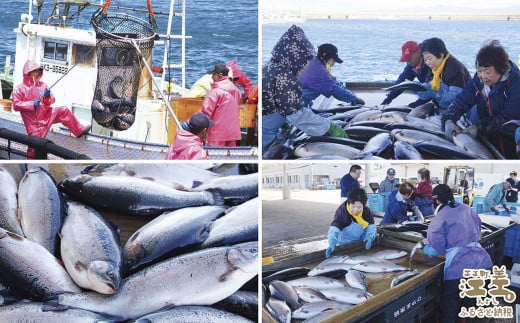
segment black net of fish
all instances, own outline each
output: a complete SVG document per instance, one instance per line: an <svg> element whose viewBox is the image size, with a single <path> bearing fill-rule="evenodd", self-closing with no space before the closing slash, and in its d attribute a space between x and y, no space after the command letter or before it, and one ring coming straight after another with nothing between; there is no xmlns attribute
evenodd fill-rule
<svg viewBox="0 0 520 323"><path fill-rule="evenodd" d="M148 61L151 55L156 33L154 27L149 23L141 19L124 14L102 14L98 12L93 15L91 22L96 32L97 66L98 64L97 81L93 101L91 106L92 116L97 123L106 128L118 130L127 130L135 120L137 95L139 87L139 82L143 66L141 57Z"/></svg>

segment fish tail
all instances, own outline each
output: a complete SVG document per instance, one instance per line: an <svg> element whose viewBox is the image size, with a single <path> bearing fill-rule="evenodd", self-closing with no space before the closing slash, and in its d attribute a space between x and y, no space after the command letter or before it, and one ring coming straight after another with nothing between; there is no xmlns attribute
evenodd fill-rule
<svg viewBox="0 0 520 323"><path fill-rule="evenodd" d="M223 191L220 189L216 188L206 190L211 196L209 205L215 205L220 206L225 204L224 195Z"/></svg>

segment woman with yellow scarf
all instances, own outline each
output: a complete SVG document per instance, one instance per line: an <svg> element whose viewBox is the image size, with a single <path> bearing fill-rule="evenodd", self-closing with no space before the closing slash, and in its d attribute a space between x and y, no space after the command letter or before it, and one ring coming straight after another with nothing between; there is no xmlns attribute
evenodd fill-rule
<svg viewBox="0 0 520 323"><path fill-rule="evenodd" d="M376 236L377 230L372 212L366 205L368 199L365 191L360 188L354 188L347 194L347 200L340 205L336 211L334 219L332 222L327 235L329 246L326 251L325 255L328 259L336 247L342 245L361 240L365 243L365 247L367 250L371 248L372 243Z"/></svg>
<svg viewBox="0 0 520 323"><path fill-rule="evenodd" d="M423 56L424 61L431 71L426 82L422 84L426 90L417 92L418 97L423 100L432 100L441 108L448 108L457 95L462 92L463 88L470 79L470 74L465 66L448 52L444 43L440 38L431 38L422 42L420 46L420 51Z"/></svg>

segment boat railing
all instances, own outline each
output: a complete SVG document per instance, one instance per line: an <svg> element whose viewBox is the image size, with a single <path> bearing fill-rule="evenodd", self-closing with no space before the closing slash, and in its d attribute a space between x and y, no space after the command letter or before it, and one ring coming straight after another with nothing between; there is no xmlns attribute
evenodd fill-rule
<svg viewBox="0 0 520 323"><path fill-rule="evenodd" d="M30 147L35 150L34 159L55 159L78 160L82 160L91 159L87 156L73 151L55 144L51 140L23 134L4 128L0 128L0 151L4 153L0 153L0 159L14 159L27 158L27 152L23 149L26 147Z"/></svg>

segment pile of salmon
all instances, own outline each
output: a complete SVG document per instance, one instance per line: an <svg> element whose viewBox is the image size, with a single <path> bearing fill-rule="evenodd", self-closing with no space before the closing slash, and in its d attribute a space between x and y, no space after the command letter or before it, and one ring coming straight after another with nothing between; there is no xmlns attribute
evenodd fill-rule
<svg viewBox="0 0 520 323"><path fill-rule="evenodd" d="M404 272L395 277L388 288L393 287L420 273L410 268L397 264L398 259L408 256L406 251L389 249L380 251L370 255L347 256L349 255L334 256L323 261L313 268L299 267L291 268L266 275L264 274L263 280L265 299L264 307L277 322L319 322L340 312L362 303L373 297L367 275L380 276L387 273Z"/></svg>
<svg viewBox="0 0 520 323"><path fill-rule="evenodd" d="M376 106L372 107L362 106L340 106L314 112L343 128L350 138L339 138L327 136L310 136L294 128L289 131L284 138L271 146L264 153L263 159L320 159L324 160L361 159L371 160L376 159L410 160L431 159L504 159L477 135L476 128L467 126L464 131L447 137L441 126L441 114L436 114L434 104L430 102L415 108L404 106Z"/></svg>
<svg viewBox="0 0 520 323"><path fill-rule="evenodd" d="M221 175L201 168L178 164L150 165L101 164L89 166L80 174L57 182L46 167L19 164L0 166L0 276L0 321L5 322L112 322L142 320L147 322L176 321L204 322L215 317L231 322L255 322L258 314L258 177L256 173L241 175ZM121 241L118 228L104 217L108 211L127 217L150 217L148 221L125 241Z"/></svg>

